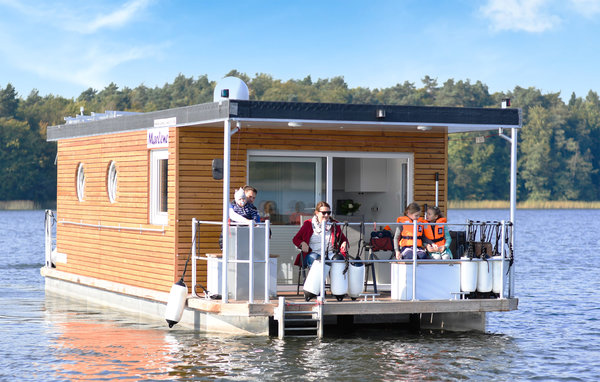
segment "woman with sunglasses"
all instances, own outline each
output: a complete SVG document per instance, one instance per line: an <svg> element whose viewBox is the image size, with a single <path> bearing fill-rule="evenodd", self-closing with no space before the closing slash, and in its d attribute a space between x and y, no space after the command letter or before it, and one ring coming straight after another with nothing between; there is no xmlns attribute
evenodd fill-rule
<svg viewBox="0 0 600 382"><path fill-rule="evenodd" d="M314 215L311 219L304 221L300 229L293 239L293 243L302 251L296 258L295 265L300 266L301 253L303 256L303 267L310 267L315 260L320 259L321 255L321 234L323 221L325 221L325 243L327 259L332 258L334 253L339 252L346 257L348 246L348 241L346 237L342 232L341 228L337 225L337 221L331 217L331 208L327 202L321 200L316 206Z"/></svg>

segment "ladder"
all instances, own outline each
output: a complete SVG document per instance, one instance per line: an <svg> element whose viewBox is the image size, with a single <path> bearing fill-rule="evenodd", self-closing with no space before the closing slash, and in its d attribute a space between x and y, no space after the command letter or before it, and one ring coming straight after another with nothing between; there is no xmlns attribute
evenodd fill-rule
<svg viewBox="0 0 600 382"><path fill-rule="evenodd" d="M278 322L278 337L281 339L285 337L316 337L321 338L323 335L323 324L322 301L319 296L316 302L286 302L284 297L279 297L279 303L274 312L274 317Z"/></svg>

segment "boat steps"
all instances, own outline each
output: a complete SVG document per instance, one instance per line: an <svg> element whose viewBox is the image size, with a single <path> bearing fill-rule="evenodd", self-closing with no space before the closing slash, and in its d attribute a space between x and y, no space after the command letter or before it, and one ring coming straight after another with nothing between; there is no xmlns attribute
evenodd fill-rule
<svg viewBox="0 0 600 382"><path fill-rule="evenodd" d="M315 302L287 302L284 297L279 297L279 304L275 309L275 319L278 320L278 334L279 338L290 337L322 337L322 305L319 301ZM306 310L309 305L313 309Z"/></svg>

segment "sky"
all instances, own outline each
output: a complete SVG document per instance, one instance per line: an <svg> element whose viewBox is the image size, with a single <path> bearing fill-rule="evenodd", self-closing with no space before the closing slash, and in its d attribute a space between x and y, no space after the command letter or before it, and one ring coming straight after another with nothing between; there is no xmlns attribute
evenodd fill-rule
<svg viewBox="0 0 600 382"><path fill-rule="evenodd" d="M282 81L310 77L314 80L343 76L349 87L384 88L408 81L421 88L425 75L437 79L439 86L449 79L484 83L491 93L511 91L517 86L538 88L543 94L559 92L567 101L573 92L579 97L585 97L590 90L600 92L600 0L246 0L242 1L176 0L83 1L79 0L0 0L0 89L11 83L23 99L35 89L43 96L51 94L75 99L88 88L101 90L113 81L119 88L140 86L161 87L180 74L196 79L205 74L212 81L218 81L233 69L252 77L262 72Z"/></svg>

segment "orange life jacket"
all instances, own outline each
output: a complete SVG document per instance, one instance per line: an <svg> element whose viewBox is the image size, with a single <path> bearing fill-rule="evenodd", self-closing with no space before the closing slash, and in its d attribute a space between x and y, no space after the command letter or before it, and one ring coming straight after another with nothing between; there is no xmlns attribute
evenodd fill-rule
<svg viewBox="0 0 600 382"><path fill-rule="evenodd" d="M445 225L429 225L425 227L425 233L424 231L425 236L438 246L446 245L445 238ZM437 219L435 223L446 223L447 219L443 217Z"/></svg>
<svg viewBox="0 0 600 382"><path fill-rule="evenodd" d="M402 225L401 232L401 237L399 243L400 247L413 247L413 220L406 216L402 216L397 218L397 223L411 223L409 224ZM422 238L424 229L424 225L417 224L417 247L422 247ZM425 222L420 218L416 221L421 223Z"/></svg>

